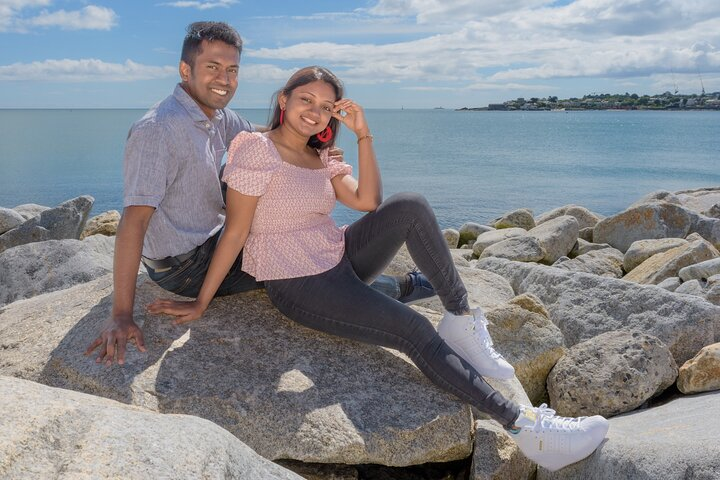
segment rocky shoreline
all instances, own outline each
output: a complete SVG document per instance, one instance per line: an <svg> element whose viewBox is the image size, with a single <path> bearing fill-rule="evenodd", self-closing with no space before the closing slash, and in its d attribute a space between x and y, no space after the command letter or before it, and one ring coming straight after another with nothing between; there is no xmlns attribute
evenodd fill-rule
<svg viewBox="0 0 720 480"><path fill-rule="evenodd" d="M135 318L145 333L147 353L130 348L125 365L104 368L81 354L109 315L111 306L113 237L120 214L114 211L87 220L94 199L85 195L51 208L35 205L0 208L0 408L0 478L240 478L429 479L720 478L720 251L720 187L650 194L617 214L606 218L572 204L536 216L530 209L515 210L487 225L470 222L444 233L473 303L485 309L496 348L515 366L516 379L491 383L504 394L520 402L548 403L562 415L606 415L612 424L607 439L592 456L553 474L527 461L500 426L432 385L403 354L392 350L350 342L299 327L276 311L262 290L215 300L202 320L185 327L173 327L164 316L149 315L143 307L158 296L169 296L139 271ZM438 298L413 306L437 324L442 312ZM400 251L387 273L402 273L415 266L405 250Z"/></svg>

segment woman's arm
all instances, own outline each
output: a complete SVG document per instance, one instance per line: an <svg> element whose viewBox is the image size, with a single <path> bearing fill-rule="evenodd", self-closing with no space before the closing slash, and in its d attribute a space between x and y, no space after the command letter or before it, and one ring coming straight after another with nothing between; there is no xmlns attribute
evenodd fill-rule
<svg viewBox="0 0 720 480"><path fill-rule="evenodd" d="M333 116L339 120L355 134L358 140L358 180L349 175L338 175L331 180L337 199L346 206L361 211L371 211L376 209L382 201L382 186L381 177L373 146L373 140L362 108L350 100L343 99L335 103L335 109ZM340 114L340 110L344 112L344 116Z"/></svg>
<svg viewBox="0 0 720 480"><path fill-rule="evenodd" d="M207 273L200 291L196 300L188 302L169 300L156 300L147 307L152 314L163 313L170 314L179 317L172 323L177 324L186 323L198 319L204 313L237 257L244 246L248 236L259 197L244 195L229 187L227 193L226 216L225 227L216 247Z"/></svg>

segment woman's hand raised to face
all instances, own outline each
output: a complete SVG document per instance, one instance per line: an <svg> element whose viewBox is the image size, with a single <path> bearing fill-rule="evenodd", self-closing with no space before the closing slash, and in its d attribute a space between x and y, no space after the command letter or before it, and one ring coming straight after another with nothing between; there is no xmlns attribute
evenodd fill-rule
<svg viewBox="0 0 720 480"><path fill-rule="evenodd" d="M342 99L335 102L335 105L333 111L333 117L337 119L353 132L359 138L370 133L364 113L363 109L350 99Z"/></svg>

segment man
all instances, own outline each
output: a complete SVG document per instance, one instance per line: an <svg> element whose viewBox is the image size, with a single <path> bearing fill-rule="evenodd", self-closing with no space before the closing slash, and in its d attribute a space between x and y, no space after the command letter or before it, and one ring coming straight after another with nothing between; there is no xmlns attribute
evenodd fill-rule
<svg viewBox="0 0 720 480"><path fill-rule="evenodd" d="M128 340L134 343L140 351L146 351L142 332L132 319L137 273L141 259L151 279L166 290L189 297L197 296L224 224L224 205L219 174L223 157L231 141L240 131L253 130L252 125L227 107L237 88L242 39L233 28L222 22L197 22L189 25L183 45L179 70L181 81L170 96L151 109L131 129L126 143L124 173L124 210L116 236L114 260L114 291L112 315L104 329L86 351L86 356L99 348L98 362L123 364ZM413 272L403 277L381 277L373 286L407 303L434 295L432 287L421 273ZM261 288L262 284L241 270L242 252L216 294L225 295ZM174 323L185 323L180 317Z"/></svg>

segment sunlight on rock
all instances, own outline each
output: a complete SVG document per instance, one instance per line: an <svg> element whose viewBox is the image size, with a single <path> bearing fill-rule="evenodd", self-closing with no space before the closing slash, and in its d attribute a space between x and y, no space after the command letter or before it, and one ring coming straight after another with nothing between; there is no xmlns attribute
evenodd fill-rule
<svg viewBox="0 0 720 480"><path fill-rule="evenodd" d="M302 392L314 386L313 381L307 377L304 373L297 369L293 369L282 374L279 380L277 391L280 392Z"/></svg>
<svg viewBox="0 0 720 480"><path fill-rule="evenodd" d="M183 335L173 342L169 348L168 347L168 352L172 351L183 346L190 338L190 334L191 330L189 328Z"/></svg>

